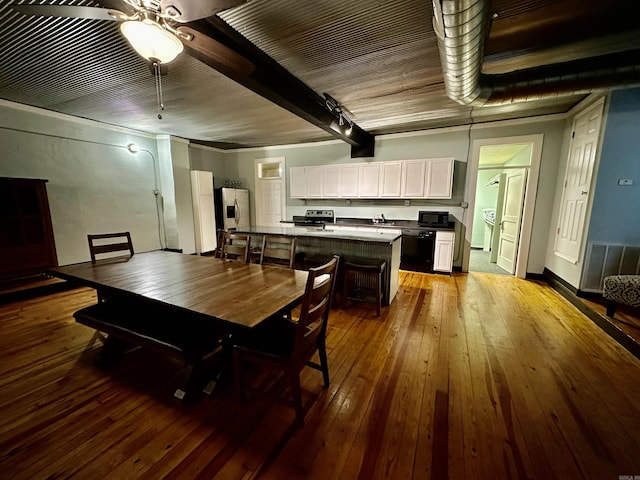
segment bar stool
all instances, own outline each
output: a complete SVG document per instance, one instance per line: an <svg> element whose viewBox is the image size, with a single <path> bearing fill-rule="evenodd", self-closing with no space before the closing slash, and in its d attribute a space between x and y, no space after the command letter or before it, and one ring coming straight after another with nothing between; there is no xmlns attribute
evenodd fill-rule
<svg viewBox="0 0 640 480"><path fill-rule="evenodd" d="M351 259L347 259L344 264L343 273L342 309L344 309L348 300L359 301L369 303L375 303L377 316L379 317L382 303L384 272L386 265L385 261L374 262Z"/></svg>

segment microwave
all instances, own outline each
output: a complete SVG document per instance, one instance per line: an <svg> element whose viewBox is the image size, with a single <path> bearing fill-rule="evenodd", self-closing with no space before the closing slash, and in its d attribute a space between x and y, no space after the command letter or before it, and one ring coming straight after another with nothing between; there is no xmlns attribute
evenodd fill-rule
<svg viewBox="0 0 640 480"><path fill-rule="evenodd" d="M439 227L449 227L449 212L425 211L419 211L418 218L418 222L420 226Z"/></svg>

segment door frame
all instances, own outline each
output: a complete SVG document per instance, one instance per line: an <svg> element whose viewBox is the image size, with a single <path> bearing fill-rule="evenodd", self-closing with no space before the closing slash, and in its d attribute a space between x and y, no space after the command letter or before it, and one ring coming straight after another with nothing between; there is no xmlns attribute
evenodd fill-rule
<svg viewBox="0 0 640 480"><path fill-rule="evenodd" d="M281 210L283 217L286 217L286 180L285 176L286 168L286 160L284 156L280 157L276 157L260 158L254 159L254 173L255 195L254 199L255 207L255 217L256 225L260 225L260 222L263 216L262 207L260 199L262 198L262 180L259 174L259 165L266 163L281 163L281 167L282 171L279 179L281 185ZM272 179L268 181L277 181L278 179ZM283 221L286 218L282 218Z"/></svg>
<svg viewBox="0 0 640 480"><path fill-rule="evenodd" d="M471 219L465 213L465 241L463 245L463 252L462 271L468 272L473 224L473 215L475 204L476 190L480 152L481 147L485 146L531 143L531 161L527 180L520 236L516 258L516 265L515 276L519 278L525 278L529 255L539 174L544 134L535 134L519 136L481 139L473 140L467 169L465 199L467 203L466 212L470 212Z"/></svg>

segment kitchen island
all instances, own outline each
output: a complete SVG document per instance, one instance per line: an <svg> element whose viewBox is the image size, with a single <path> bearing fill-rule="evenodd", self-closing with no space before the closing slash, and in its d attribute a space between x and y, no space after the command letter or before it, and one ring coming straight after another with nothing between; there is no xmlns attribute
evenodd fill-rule
<svg viewBox="0 0 640 480"><path fill-rule="evenodd" d="M385 278L383 289L383 305L389 305L397 293L400 262L401 234L397 232L352 231L334 230L328 224L326 228L314 227L272 227L254 226L247 229L240 229L236 232L251 235L251 249L261 246L263 235L282 235L296 238L296 257L301 258L329 258L335 254L339 255L342 262L346 259L378 261L386 261Z"/></svg>

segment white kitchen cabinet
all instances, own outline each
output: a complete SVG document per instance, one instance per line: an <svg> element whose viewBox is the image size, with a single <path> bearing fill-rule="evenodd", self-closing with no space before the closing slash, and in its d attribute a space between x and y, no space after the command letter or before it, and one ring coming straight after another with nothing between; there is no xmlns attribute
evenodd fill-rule
<svg viewBox="0 0 640 480"><path fill-rule="evenodd" d="M320 166L314 166L312 167L305 167L304 172L305 182L306 198L323 198L323 184L324 168L326 167Z"/></svg>
<svg viewBox="0 0 640 480"><path fill-rule="evenodd" d="M358 198L358 170L359 172L358 164L344 164L340 166L340 193L342 198Z"/></svg>
<svg viewBox="0 0 640 480"><path fill-rule="evenodd" d="M364 163L358 164L358 193L360 198L375 198L379 196L380 163L381 162L375 163Z"/></svg>
<svg viewBox="0 0 640 480"><path fill-rule="evenodd" d="M324 165L305 167L290 167L290 198L346 198L411 198L444 199L452 198L454 158L439 158L437 159L426 159L331 165Z"/></svg>
<svg viewBox="0 0 640 480"><path fill-rule="evenodd" d="M454 158L439 158L437 159L430 159L426 160L426 171L425 198L436 199L449 199L452 195L453 174Z"/></svg>
<svg viewBox="0 0 640 480"><path fill-rule="evenodd" d="M305 175L305 167L290 167L290 190L289 194L290 198L306 198Z"/></svg>
<svg viewBox="0 0 640 480"><path fill-rule="evenodd" d="M402 173L403 161L394 161L392 162L381 162L380 179L380 197L391 198L399 198L401 195Z"/></svg>
<svg viewBox="0 0 640 480"><path fill-rule="evenodd" d="M455 234L453 231L436 231L434 255L433 271L452 273L453 261L453 257Z"/></svg>
<svg viewBox="0 0 640 480"><path fill-rule="evenodd" d="M426 162L426 160L407 160L403 162L401 185L401 197L406 198L423 198L425 195Z"/></svg>
<svg viewBox="0 0 640 480"><path fill-rule="evenodd" d="M322 182L323 186L322 190L323 198L339 198L341 195L341 169L339 165L333 166L323 166L323 175Z"/></svg>

